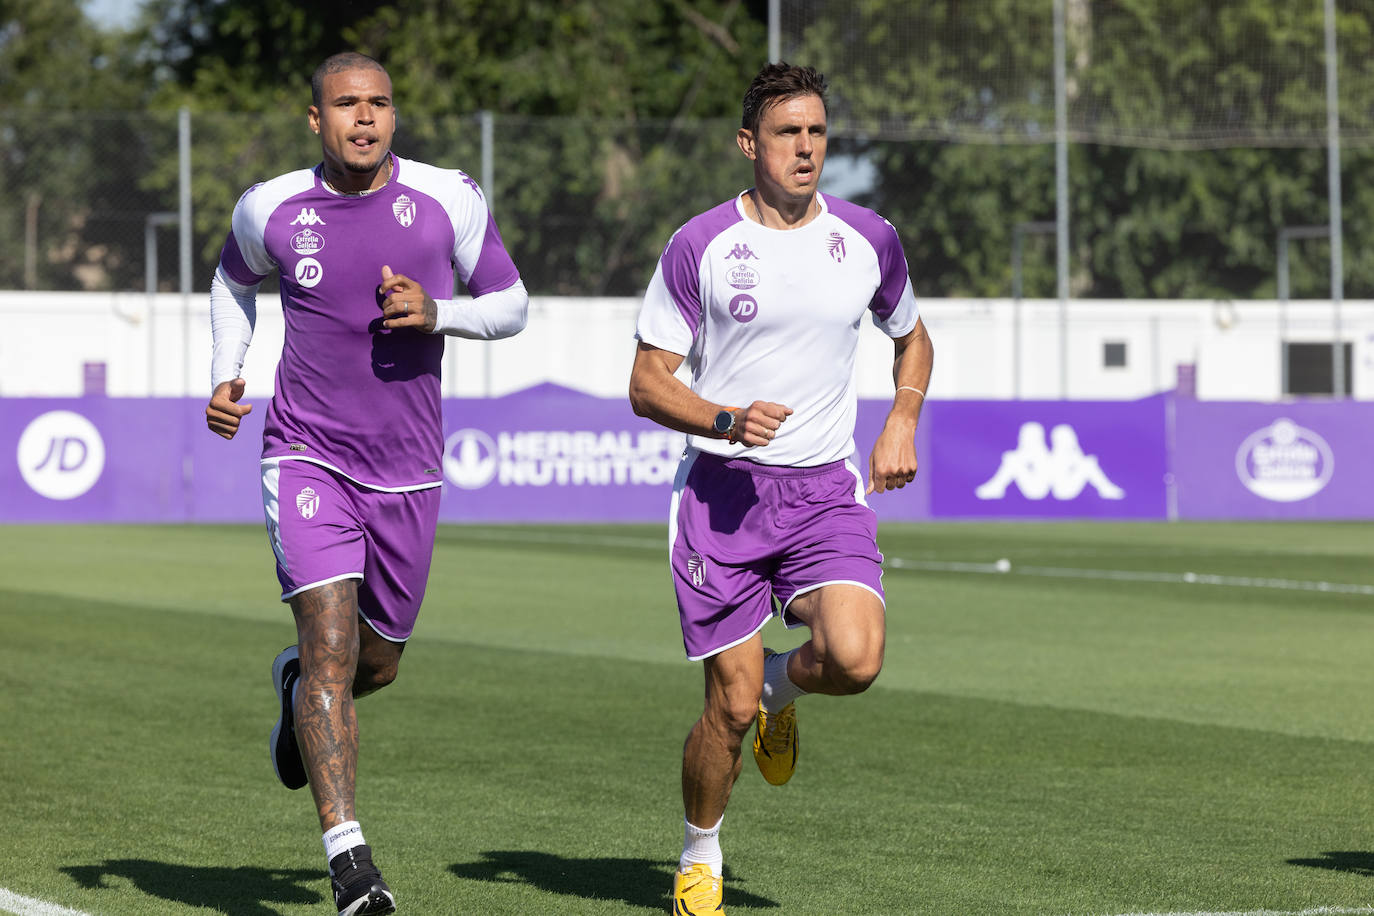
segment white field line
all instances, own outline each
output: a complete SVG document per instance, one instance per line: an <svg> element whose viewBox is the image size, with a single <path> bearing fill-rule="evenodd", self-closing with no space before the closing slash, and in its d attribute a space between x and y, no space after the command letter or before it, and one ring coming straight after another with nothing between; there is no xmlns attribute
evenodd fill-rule
<svg viewBox="0 0 1374 916"><path fill-rule="evenodd" d="M1116 581L1257 588L1318 592L1339 594L1374 595L1374 585L1260 577L1229 576L1194 572L1165 572L1031 566L1014 565L1007 561L992 563L962 563L912 560L890 557L885 559L885 565L892 568L979 574L1036 576L1054 578L1074 578Z"/></svg>
<svg viewBox="0 0 1374 916"><path fill-rule="evenodd" d="M1374 596L1374 585L1260 577L1231 576L1193 572L1166 572L1021 565L1005 560L994 562L962 562L908 559L888 556L883 562L887 568L960 573L1090 579L1096 580L1256 588ZM603 536L590 534L480 529L480 540L526 543L570 544L619 548L640 548L667 551L667 540L625 536Z"/></svg>
<svg viewBox="0 0 1374 916"><path fill-rule="evenodd" d="M1374 916L1374 908L1366 907L1351 908L1343 907L1328 907L1323 906L1298 911L1286 910L1274 910L1228 911L1224 912L1198 911L1159 913L1140 913L1118 914L1118 916Z"/></svg>
<svg viewBox="0 0 1374 916"><path fill-rule="evenodd" d="M0 888L0 913L14 914L14 916L91 916L89 914L44 901L16 894L4 888Z"/></svg>

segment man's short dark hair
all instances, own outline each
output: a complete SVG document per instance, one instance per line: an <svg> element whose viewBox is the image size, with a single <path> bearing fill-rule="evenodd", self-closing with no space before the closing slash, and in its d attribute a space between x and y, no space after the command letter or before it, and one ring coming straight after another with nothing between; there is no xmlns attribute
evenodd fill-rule
<svg viewBox="0 0 1374 916"><path fill-rule="evenodd" d="M754 78L744 96L741 127L756 134L763 115L767 109L784 100L811 95L818 96L825 107L828 87L825 77L812 67L791 65L781 61L764 66Z"/></svg>
<svg viewBox="0 0 1374 916"><path fill-rule="evenodd" d="M312 103L317 109L322 106L323 81L327 75L356 69L374 69L386 73L385 68L377 60L357 52L343 52L331 56L318 66L311 77Z"/></svg>

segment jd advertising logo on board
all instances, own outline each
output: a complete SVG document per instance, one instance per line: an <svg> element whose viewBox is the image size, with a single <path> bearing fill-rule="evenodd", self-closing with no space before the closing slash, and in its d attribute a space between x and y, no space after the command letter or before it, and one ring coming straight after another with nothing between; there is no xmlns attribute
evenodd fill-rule
<svg viewBox="0 0 1374 916"><path fill-rule="evenodd" d="M475 490L489 485L546 487L563 486L665 485L673 480L684 445L684 435L670 431L524 430L491 434L475 428L463 428L446 438L443 460L445 479L462 489Z"/></svg>

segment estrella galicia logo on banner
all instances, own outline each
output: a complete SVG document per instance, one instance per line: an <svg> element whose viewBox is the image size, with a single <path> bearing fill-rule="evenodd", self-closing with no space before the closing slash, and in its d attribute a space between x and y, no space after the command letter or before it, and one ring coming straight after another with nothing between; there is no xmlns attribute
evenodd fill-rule
<svg viewBox="0 0 1374 916"><path fill-rule="evenodd" d="M1326 487L1334 471L1334 455L1328 443L1315 431L1301 427L1288 418L1280 418L1271 425L1256 431L1246 438L1237 450L1235 464L1238 477L1247 489L1264 499L1277 502L1294 502L1310 498Z"/></svg>

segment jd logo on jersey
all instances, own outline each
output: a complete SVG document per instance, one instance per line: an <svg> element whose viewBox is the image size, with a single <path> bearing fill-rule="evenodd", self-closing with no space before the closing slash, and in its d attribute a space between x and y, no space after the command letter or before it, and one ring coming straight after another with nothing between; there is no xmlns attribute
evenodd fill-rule
<svg viewBox="0 0 1374 916"><path fill-rule="evenodd" d="M753 320L757 313L758 308L757 301L751 296L747 294L739 294L732 299L729 306L731 316L740 323L747 323Z"/></svg>

